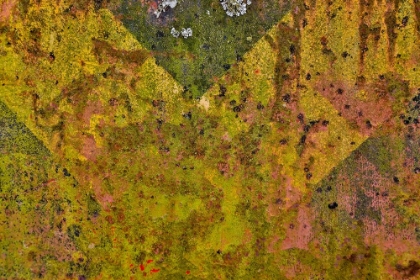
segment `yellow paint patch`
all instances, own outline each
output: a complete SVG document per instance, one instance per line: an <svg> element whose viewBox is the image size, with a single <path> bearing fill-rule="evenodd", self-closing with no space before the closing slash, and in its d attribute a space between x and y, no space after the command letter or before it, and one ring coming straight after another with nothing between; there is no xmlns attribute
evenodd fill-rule
<svg viewBox="0 0 420 280"><path fill-rule="evenodd" d="M313 158L313 163L311 183L316 184L334 168L339 163L346 158L362 143L368 138L360 134L357 130L352 128L345 119L339 116L338 113L329 101L313 90L301 91L300 107L304 109L305 114L308 120L318 120L322 119L330 121L327 130L318 132L311 136L312 143L308 143L308 149L305 150L302 156L302 162L310 162L310 158Z"/></svg>

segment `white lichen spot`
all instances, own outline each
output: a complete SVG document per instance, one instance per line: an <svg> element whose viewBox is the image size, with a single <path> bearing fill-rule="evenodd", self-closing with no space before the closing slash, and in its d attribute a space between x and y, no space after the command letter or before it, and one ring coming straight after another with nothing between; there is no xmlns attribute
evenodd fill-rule
<svg viewBox="0 0 420 280"><path fill-rule="evenodd" d="M184 29L186 28L182 28L181 31L176 30L174 27L171 30L171 35L176 38L177 38L181 35L185 38L191 37L192 35L192 29L190 28Z"/></svg>
<svg viewBox="0 0 420 280"><path fill-rule="evenodd" d="M179 30L178 32L174 27L171 29L171 35L176 38L178 38L180 34Z"/></svg>
<svg viewBox="0 0 420 280"><path fill-rule="evenodd" d="M177 0L167 0L163 2L163 3L173 9L174 8L175 8L177 4Z"/></svg>
<svg viewBox="0 0 420 280"><path fill-rule="evenodd" d="M163 0L158 6L157 10L154 13L158 19L160 15L160 14L164 12L169 8L173 9L174 8L175 8L177 4L177 0Z"/></svg>
<svg viewBox="0 0 420 280"><path fill-rule="evenodd" d="M245 14L247 9L247 6L251 4L251 0L246 0L246 2L243 0L220 0L220 2L227 15L232 17L235 16L240 16Z"/></svg>
<svg viewBox="0 0 420 280"><path fill-rule="evenodd" d="M184 29L186 28L182 28L181 33L181 35L185 38L191 37L192 35L192 29L190 28Z"/></svg>

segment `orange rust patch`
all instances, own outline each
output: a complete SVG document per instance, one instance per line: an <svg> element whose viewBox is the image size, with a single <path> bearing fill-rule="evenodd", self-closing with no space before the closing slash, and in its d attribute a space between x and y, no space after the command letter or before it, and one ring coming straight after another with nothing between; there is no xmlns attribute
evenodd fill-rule
<svg viewBox="0 0 420 280"><path fill-rule="evenodd" d="M386 91L386 86L379 83L367 85L360 88L356 86L350 85L344 82L336 82L332 83L326 82L321 82L316 85L317 92L319 92L330 101L335 108L339 111L341 116L350 121L356 124L364 135L372 135L375 129L392 117L392 105L393 99L390 94ZM366 92L366 100L362 100L356 96L361 91Z"/></svg>
<svg viewBox="0 0 420 280"><path fill-rule="evenodd" d="M0 22L5 22L8 20L12 13L14 6L15 8L16 2L13 0L9 0L11 1L6 1L2 3L0 10Z"/></svg>

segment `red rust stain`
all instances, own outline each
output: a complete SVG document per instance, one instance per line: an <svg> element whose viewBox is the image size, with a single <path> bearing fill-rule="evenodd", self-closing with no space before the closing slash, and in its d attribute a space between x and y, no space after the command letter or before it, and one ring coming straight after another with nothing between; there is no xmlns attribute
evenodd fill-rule
<svg viewBox="0 0 420 280"><path fill-rule="evenodd" d="M160 271L160 269L154 269L156 268L152 269L151 268L150 273L156 273Z"/></svg>

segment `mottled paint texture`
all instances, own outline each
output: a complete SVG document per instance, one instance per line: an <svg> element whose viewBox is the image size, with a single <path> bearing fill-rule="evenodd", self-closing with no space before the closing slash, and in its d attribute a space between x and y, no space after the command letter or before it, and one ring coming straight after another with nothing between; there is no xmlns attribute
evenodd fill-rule
<svg viewBox="0 0 420 280"><path fill-rule="evenodd" d="M254 1L246 15L235 18L227 17L218 1L180 2L178 6L157 18L152 14L157 1L0 0L0 279L400 279L420 279L420 134L419 130L420 82L420 4L417 0L371 1ZM187 39L170 37L171 26L193 28L193 37Z"/></svg>

